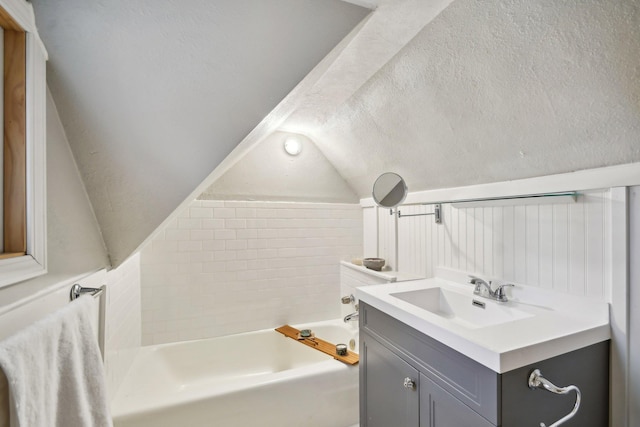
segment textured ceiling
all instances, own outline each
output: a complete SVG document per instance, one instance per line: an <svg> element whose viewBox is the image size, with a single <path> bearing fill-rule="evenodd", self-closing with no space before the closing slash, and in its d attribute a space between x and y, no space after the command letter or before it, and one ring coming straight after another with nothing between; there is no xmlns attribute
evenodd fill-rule
<svg viewBox="0 0 640 427"><path fill-rule="evenodd" d="M99 223L114 266L120 264L317 64L346 35L368 14L369 10L336 0L188 0L139 0L133 1L33 0L39 32L49 52L48 81Z"/></svg>
<svg viewBox="0 0 640 427"><path fill-rule="evenodd" d="M380 173L391 170L404 175L411 191L503 181L640 161L640 3L633 0L574 0L570 1L524 0L456 0L425 27L398 54L328 118L321 115L293 115L281 128L305 134L313 140L360 197L369 196L373 182Z"/></svg>
<svg viewBox="0 0 640 427"><path fill-rule="evenodd" d="M286 176L273 167L273 161L259 163L254 159L274 153L276 157L281 151L281 147L273 147L274 138L279 139L275 130L280 129L292 133L311 134L313 129L321 126L363 86L423 28L450 4L452 0L380 0L376 5L363 1L353 1L369 7L376 6L375 10L316 67L287 97L213 172L193 193L194 198L203 192L202 197L230 197L263 199L277 196L279 200L345 201L354 197L349 183L337 184L335 174L327 169L325 157L314 154L314 160L289 159L288 169L293 173ZM304 195L301 191L301 175L296 172L301 168L297 163L304 163L305 177L312 176L317 179ZM280 176L280 181L264 180L270 176ZM311 141L307 141L313 151L317 150ZM260 181L264 185L248 185Z"/></svg>
<svg viewBox="0 0 640 427"><path fill-rule="evenodd" d="M354 0L350 2L377 8L296 87L292 88L367 12L352 5L326 0L189 1L189 7L178 1L95 2L34 0L37 21L51 57L49 82L112 257L116 265L178 207L222 177L277 129L308 136L360 198L368 196L377 175L390 170L404 175L411 191L502 181L640 161L640 6L636 0L378 0Z"/></svg>

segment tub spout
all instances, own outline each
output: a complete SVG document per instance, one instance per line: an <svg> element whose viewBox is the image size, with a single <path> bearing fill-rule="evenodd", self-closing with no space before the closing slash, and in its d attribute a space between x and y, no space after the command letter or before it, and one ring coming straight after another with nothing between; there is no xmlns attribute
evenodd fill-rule
<svg viewBox="0 0 640 427"><path fill-rule="evenodd" d="M343 320L346 323L350 321L359 319L359 313L357 310L356 312L346 315Z"/></svg>

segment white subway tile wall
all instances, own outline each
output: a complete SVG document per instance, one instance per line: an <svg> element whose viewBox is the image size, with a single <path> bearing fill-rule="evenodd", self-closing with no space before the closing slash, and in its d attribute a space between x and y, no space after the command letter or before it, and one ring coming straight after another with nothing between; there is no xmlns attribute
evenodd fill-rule
<svg viewBox="0 0 640 427"><path fill-rule="evenodd" d="M106 283L107 287L105 309L105 366L109 396L112 400L122 381L126 375L141 344L141 309L140 254L135 254L115 269L107 272Z"/></svg>
<svg viewBox="0 0 640 427"><path fill-rule="evenodd" d="M340 315L339 261L362 255L362 212L360 206L355 204L220 201L196 200L174 221L159 232L141 252L142 290L142 343L146 345L219 336L295 323L336 318Z"/></svg>
<svg viewBox="0 0 640 427"><path fill-rule="evenodd" d="M398 220L398 271L432 277L436 266L453 268L473 273L572 294L608 300L610 292L610 262L605 255L611 236L611 202L609 190L587 192L579 196L576 203L528 205L499 206L455 208L448 204L443 204L443 223L435 224L432 216L405 217ZM380 256L391 259L394 255L394 224L381 210L378 228ZM408 214L433 212L433 206L402 206L402 212ZM375 230L366 229L364 233L375 233Z"/></svg>

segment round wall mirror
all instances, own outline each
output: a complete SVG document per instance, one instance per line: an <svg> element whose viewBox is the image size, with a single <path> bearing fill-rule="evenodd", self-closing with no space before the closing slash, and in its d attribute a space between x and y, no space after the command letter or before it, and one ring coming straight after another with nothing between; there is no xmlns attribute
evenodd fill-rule
<svg viewBox="0 0 640 427"><path fill-rule="evenodd" d="M373 186L372 196L375 202L380 206L386 208L393 208L401 204L406 197L408 190L405 182L401 176L395 173L387 172L379 176L376 180Z"/></svg>

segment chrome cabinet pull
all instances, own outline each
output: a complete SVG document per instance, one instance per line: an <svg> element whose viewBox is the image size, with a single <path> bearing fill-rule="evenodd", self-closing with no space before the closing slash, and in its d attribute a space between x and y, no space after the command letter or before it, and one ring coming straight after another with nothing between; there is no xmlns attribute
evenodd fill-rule
<svg viewBox="0 0 640 427"><path fill-rule="evenodd" d="M576 401L571 412L548 427L557 427L571 419L579 410L581 399L581 393L578 387L571 385L564 387L559 387L555 385L542 376L540 370L536 369L530 374L528 381L528 386L532 389L539 388L543 388L548 391L557 394L566 394L572 391L576 391ZM540 423L540 427L547 427L544 423Z"/></svg>
<svg viewBox="0 0 640 427"><path fill-rule="evenodd" d="M415 387L415 383L411 378L407 377L404 380L404 387L409 389L414 390L416 386Z"/></svg>

